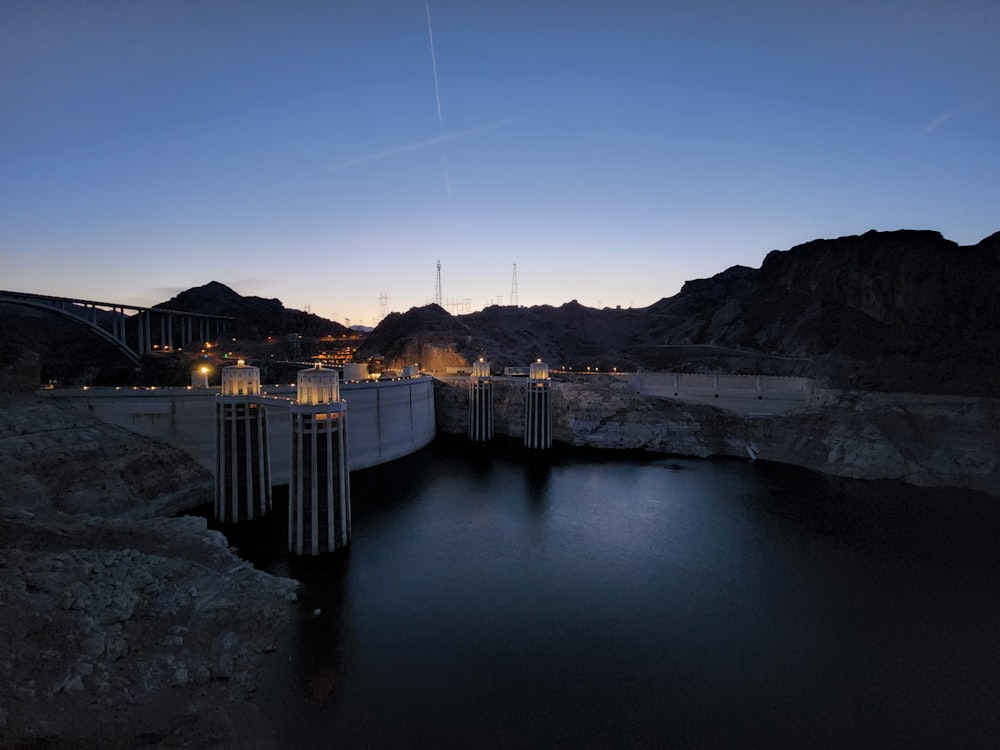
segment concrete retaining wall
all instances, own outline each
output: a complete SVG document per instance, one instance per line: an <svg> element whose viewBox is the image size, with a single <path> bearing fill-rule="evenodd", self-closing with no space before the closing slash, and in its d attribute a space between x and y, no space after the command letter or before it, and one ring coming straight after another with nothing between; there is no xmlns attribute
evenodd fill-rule
<svg viewBox="0 0 1000 750"><path fill-rule="evenodd" d="M638 394L676 399L688 402L710 402L719 407L742 411L750 408L781 412L809 405L815 381L804 377L788 376L682 373L637 373L631 377L631 383ZM751 401L763 402L758 405L750 405Z"/></svg>

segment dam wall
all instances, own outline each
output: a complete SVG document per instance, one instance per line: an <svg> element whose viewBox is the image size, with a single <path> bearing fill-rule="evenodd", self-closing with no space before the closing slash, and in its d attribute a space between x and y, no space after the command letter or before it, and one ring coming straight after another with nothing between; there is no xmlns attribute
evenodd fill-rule
<svg viewBox="0 0 1000 750"><path fill-rule="evenodd" d="M201 465L215 474L215 389L175 388L136 389L126 388L48 389L39 394L84 408L103 421L145 436L161 440L188 453ZM351 470L367 468L405 456L429 444L435 435L434 393L432 377L420 376L395 380L340 383L341 398L347 402L348 463ZM277 485L288 483L290 475L291 421L288 408L295 395L295 386L266 386L258 401L268 407L268 429L272 482Z"/></svg>
<svg viewBox="0 0 1000 750"><path fill-rule="evenodd" d="M405 456L429 444L435 436L435 419L433 379L427 376L385 382L365 381L357 383L340 383L341 397L347 401L347 415L349 450L349 464L351 470L366 468Z"/></svg>

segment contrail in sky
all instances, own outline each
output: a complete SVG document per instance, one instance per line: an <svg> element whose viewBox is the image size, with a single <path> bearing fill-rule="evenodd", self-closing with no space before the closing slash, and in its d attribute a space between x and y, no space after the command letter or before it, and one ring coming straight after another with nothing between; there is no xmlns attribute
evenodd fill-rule
<svg viewBox="0 0 1000 750"><path fill-rule="evenodd" d="M944 124L955 117L956 113L954 112L948 112L941 115L923 126L919 131L920 135L926 135Z"/></svg>
<svg viewBox="0 0 1000 750"><path fill-rule="evenodd" d="M425 6L427 19L428 31L432 65L433 76L439 125L443 124L441 106L438 77L436 66L436 58L433 37L429 4L429 0L425 0Z"/></svg>
<svg viewBox="0 0 1000 750"><path fill-rule="evenodd" d="M436 63L436 57L434 45L430 11L429 8L429 0L425 0L425 7L427 19L428 33L436 101L437 113L439 122L439 126L443 127L443 121L441 107L439 84ZM451 198L451 187L446 154L443 154L443 165L446 188L446 193L449 199Z"/></svg>
<svg viewBox="0 0 1000 750"><path fill-rule="evenodd" d="M421 150L452 141L461 139L480 132L501 128L518 121L519 117L471 128L444 133L435 137L387 149L360 157L329 165L328 169L332 171L357 166L373 161ZM446 158L444 163L447 179L447 163Z"/></svg>
<svg viewBox="0 0 1000 750"><path fill-rule="evenodd" d="M944 125L955 118L964 117L974 114L995 99L997 95L988 95L971 105L955 108L942 114L929 122L919 129L919 135L924 136Z"/></svg>

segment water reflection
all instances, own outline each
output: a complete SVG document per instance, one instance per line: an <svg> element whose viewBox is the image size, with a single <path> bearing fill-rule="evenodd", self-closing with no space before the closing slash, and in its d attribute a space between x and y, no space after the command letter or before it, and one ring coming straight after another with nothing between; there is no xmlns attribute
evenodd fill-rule
<svg viewBox="0 0 1000 750"><path fill-rule="evenodd" d="M537 516L543 515L547 505L547 498L549 481L552 470L552 464L553 458L550 452L534 451L526 454L523 472L528 509Z"/></svg>
<svg viewBox="0 0 1000 750"><path fill-rule="evenodd" d="M456 441L439 441L413 458L353 475L354 535L350 553L305 573L299 625L269 664L259 697L286 747L445 747L794 746L863 747L969 745L987 742L1000 731L992 687L1000 680L1000 659L992 635L1000 626L1000 592L993 541L1000 527L996 504L976 496L842 482L756 462L711 462L554 451L538 460L502 439L484 451Z"/></svg>
<svg viewBox="0 0 1000 750"><path fill-rule="evenodd" d="M347 602L350 577L350 555L348 549L318 560L298 560L291 566L291 573L302 582L297 631L293 639L298 645L291 655L291 671L299 677L310 705L315 708L325 707L335 703L343 693L346 673L345 658L351 649L353 638Z"/></svg>

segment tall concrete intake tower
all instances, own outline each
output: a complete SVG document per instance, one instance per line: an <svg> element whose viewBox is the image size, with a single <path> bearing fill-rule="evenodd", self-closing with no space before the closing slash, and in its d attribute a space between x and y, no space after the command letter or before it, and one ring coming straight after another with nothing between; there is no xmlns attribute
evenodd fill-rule
<svg viewBox="0 0 1000 750"><path fill-rule="evenodd" d="M470 440L477 441L490 441L493 437L494 431L493 408L493 387L490 363L481 356L473 365L470 381L469 404L469 416L468 435Z"/></svg>
<svg viewBox="0 0 1000 750"><path fill-rule="evenodd" d="M338 372L318 366L298 372L297 381L297 401L290 406L292 424L291 445L291 470L288 515L288 548L291 553L302 556L316 556L349 545L351 526L350 489L347 438L346 402L340 399Z"/></svg>
<svg viewBox="0 0 1000 750"><path fill-rule="evenodd" d="M246 365L242 359L236 365L222 369L222 393L216 397L216 470L215 517L219 522L234 523L258 518L267 514L271 506L271 485L267 415L266 408L260 402L260 368Z"/></svg>
<svg viewBox="0 0 1000 750"><path fill-rule="evenodd" d="M548 366L539 359L530 365L528 381L526 387L524 446L533 449L549 449L552 444L552 416L551 383Z"/></svg>

